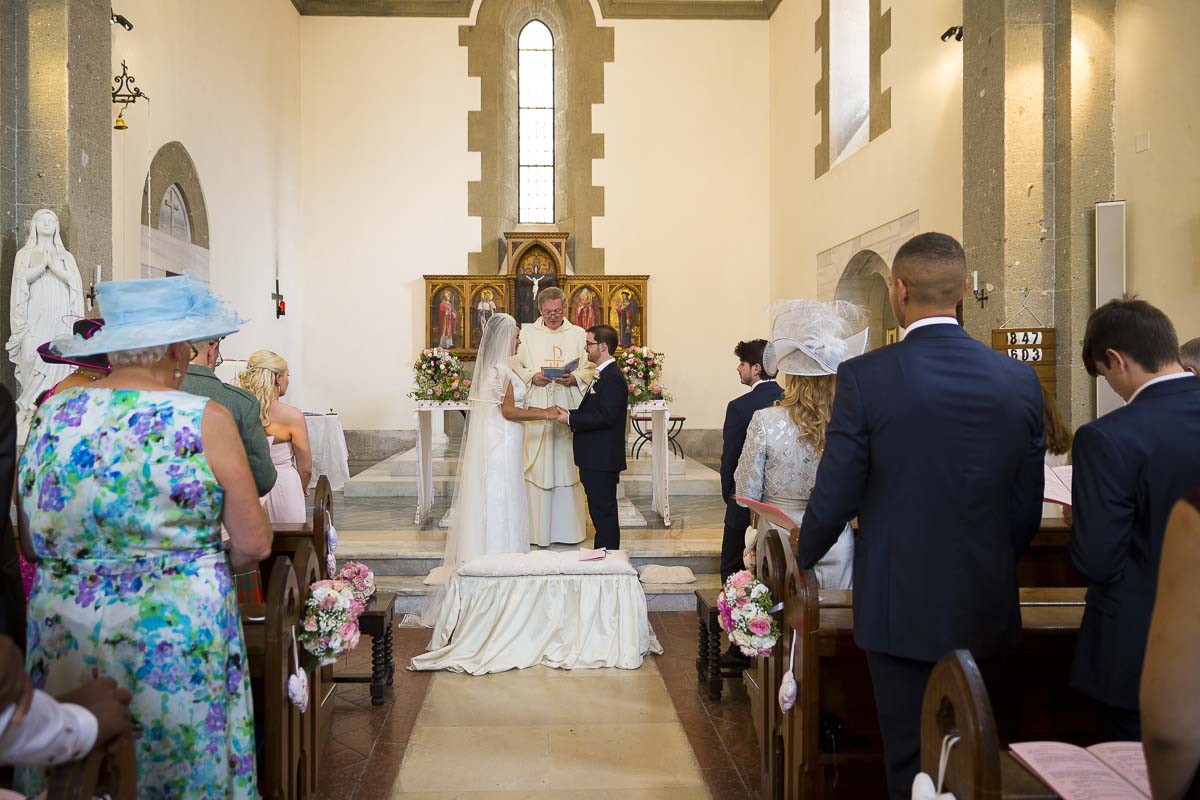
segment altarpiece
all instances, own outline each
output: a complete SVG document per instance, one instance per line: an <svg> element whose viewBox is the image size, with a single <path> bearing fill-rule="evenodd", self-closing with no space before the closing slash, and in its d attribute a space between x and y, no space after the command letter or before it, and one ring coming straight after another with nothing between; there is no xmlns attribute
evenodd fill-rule
<svg viewBox="0 0 1200 800"><path fill-rule="evenodd" d="M552 286L560 287L567 296L567 315L571 322L585 328L605 322L618 331L619 349L646 345L647 291L648 275L575 275L569 270L566 245L569 233L516 231L506 233L506 257L499 273L492 275L425 275L426 293L426 348L442 347L461 357L471 358L476 355L485 322L495 313L511 313L520 324L531 323L539 317L536 301L537 292Z"/></svg>

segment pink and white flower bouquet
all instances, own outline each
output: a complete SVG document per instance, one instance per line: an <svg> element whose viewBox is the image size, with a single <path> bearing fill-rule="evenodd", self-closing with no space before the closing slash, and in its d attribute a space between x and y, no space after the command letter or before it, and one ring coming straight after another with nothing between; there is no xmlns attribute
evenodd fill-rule
<svg viewBox="0 0 1200 800"><path fill-rule="evenodd" d="M742 570L730 576L718 598L718 605L720 622L733 644L737 645L743 654L749 657L764 657L769 655L777 642L780 633L778 623L769 613L773 605L771 594L766 585L755 579L749 570Z"/></svg>
<svg viewBox="0 0 1200 800"><path fill-rule="evenodd" d="M335 663L338 658L357 646L360 636L353 588L351 584L339 579L318 581L313 583L301 623L300 641L308 652L323 666Z"/></svg>
<svg viewBox="0 0 1200 800"><path fill-rule="evenodd" d="M629 404L634 405L655 400L664 400L669 401L674 398L662 384L660 378L664 359L664 355L647 347L629 347L622 351L617 358L618 365L624 374L629 390Z"/></svg>
<svg viewBox="0 0 1200 800"><path fill-rule="evenodd" d="M416 388L408 395L417 401L448 402L464 402L468 399L471 380L465 377L462 365L458 358L449 351L441 348L430 348L422 351L413 366L416 383Z"/></svg>
<svg viewBox="0 0 1200 800"><path fill-rule="evenodd" d="M338 573L336 578L350 585L353 596L352 607L355 617L359 616L368 604L375 591L375 585L373 571L358 561L347 561Z"/></svg>

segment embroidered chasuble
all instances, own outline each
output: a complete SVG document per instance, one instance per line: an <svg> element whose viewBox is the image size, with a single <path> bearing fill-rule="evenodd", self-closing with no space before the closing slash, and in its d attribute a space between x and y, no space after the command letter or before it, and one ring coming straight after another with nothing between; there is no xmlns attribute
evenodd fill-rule
<svg viewBox="0 0 1200 800"><path fill-rule="evenodd" d="M525 477L530 509L531 544L544 546L554 543L577 543L584 539L584 497L573 455L570 429L555 421L530 421L525 424ZM522 325L520 333L521 343L513 362L514 370L528 386L526 402L529 407L560 406L567 409L578 408L583 392L593 378L594 368L587 358L585 347L585 329L564 320L557 330L550 330L540 317L535 323ZM579 359L579 366L573 374L578 385L570 387L552 383L544 387L534 386L531 378L545 366L561 366L575 359Z"/></svg>

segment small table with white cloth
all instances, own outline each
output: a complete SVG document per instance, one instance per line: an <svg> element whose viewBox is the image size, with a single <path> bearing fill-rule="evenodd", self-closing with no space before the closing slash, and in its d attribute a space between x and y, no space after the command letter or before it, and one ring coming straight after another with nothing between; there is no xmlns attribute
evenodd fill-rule
<svg viewBox="0 0 1200 800"><path fill-rule="evenodd" d="M609 551L604 559L580 562L578 550L542 550L525 553L483 555L460 566L451 577L437 617L429 652L412 659L412 670L448 670L479 675L540 665L559 669L639 668L645 654L663 652L649 624L645 595L636 572L624 551Z"/></svg>
<svg viewBox="0 0 1200 800"><path fill-rule="evenodd" d="M304 412L309 437L312 462L312 473L309 488L315 487L318 477L323 474L329 478L331 491L342 491L350 475L348 465L348 449L346 443L344 430L339 415L331 412L327 414Z"/></svg>
<svg viewBox="0 0 1200 800"><path fill-rule="evenodd" d="M630 409L631 414L648 415L651 420L652 488L652 509L660 515L666 527L670 527L669 464L668 436L670 415L670 409L665 401L651 401L634 405Z"/></svg>
<svg viewBox="0 0 1200 800"><path fill-rule="evenodd" d="M415 523L420 525L431 511L435 497L432 469L433 435L433 413L441 414L446 411L469 411L470 405L465 403L418 401L416 405L417 431L416 445L417 457L417 497Z"/></svg>

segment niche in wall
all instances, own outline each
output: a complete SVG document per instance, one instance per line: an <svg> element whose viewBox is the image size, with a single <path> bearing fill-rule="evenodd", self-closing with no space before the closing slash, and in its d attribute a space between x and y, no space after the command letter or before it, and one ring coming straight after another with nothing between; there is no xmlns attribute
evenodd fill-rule
<svg viewBox="0 0 1200 800"><path fill-rule="evenodd" d="M141 277L164 277L188 273L197 280L209 281L209 228L203 191L194 163L184 146L177 140L161 147L152 161L143 190L141 209Z"/></svg>

